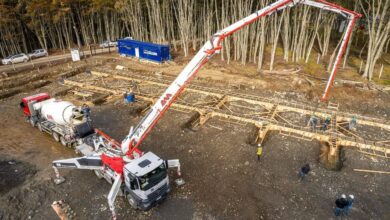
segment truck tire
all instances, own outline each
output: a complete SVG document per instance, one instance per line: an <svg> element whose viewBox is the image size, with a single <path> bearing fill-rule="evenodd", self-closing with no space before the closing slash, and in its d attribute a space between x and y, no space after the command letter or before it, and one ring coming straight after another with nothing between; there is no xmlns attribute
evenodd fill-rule
<svg viewBox="0 0 390 220"><path fill-rule="evenodd" d="M139 209L138 208L136 201L134 200L130 193L129 192L126 196L126 198L131 207L135 210Z"/></svg>
<svg viewBox="0 0 390 220"><path fill-rule="evenodd" d="M64 136L60 136L59 138L60 142L63 146L68 147L68 144L65 139Z"/></svg>
<svg viewBox="0 0 390 220"><path fill-rule="evenodd" d="M29 121L32 127L35 127L36 126L36 122L32 116L31 118L30 116Z"/></svg>
<svg viewBox="0 0 390 220"><path fill-rule="evenodd" d="M94 172L98 179L102 179L103 177L103 176L102 172L98 170L94 170Z"/></svg>
<svg viewBox="0 0 390 220"><path fill-rule="evenodd" d="M52 135L55 141L59 142L60 140L60 135L58 133L54 132L53 131Z"/></svg>
<svg viewBox="0 0 390 220"><path fill-rule="evenodd" d="M38 122L37 125L38 130L42 132L44 131L41 123Z"/></svg>

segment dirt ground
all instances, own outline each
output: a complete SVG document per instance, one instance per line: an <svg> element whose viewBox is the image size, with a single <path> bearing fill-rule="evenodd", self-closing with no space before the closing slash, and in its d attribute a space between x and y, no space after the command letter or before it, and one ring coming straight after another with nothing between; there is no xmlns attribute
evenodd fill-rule
<svg viewBox="0 0 390 220"><path fill-rule="evenodd" d="M264 154L259 162L255 156L256 148L248 143L254 128L211 119L206 125L195 131L186 128L186 124L193 115L185 113L169 110L140 147L144 152L151 151L165 159L180 158L183 177L187 183L180 188L172 184L173 191L163 203L147 212L133 211L124 199L119 197L116 202L119 219L334 219L333 208L335 199L342 193L355 195L356 201L348 219L390 219L390 186L390 176L385 174L370 174L356 172L352 169L389 170L389 160L366 156L352 149L346 149L344 167L338 172L326 170L318 161L320 144L281 136L272 132L264 145ZM8 98L0 100L0 132L2 137L0 143L0 219L59 219L50 206L53 201L64 199L76 213L76 219L110 219L110 214L106 200L110 187L107 182L97 179L91 171L61 170L67 182L57 186L51 181L54 174L50 164L52 160L77 156L72 149L66 148L57 143L48 135L41 133L26 122L17 106L21 97L44 91L52 94L65 89L60 84L54 82L41 88L24 91ZM257 83L245 82L253 76L251 71L244 73L235 65L225 67L230 72L218 71L220 63L215 61L200 73L199 83L211 78L227 85L233 83L228 80L235 73L241 77L235 84L242 84L248 87L255 86L264 91L260 95L309 102L323 89L324 85L319 88L310 88L302 82L295 85L287 80L281 80L277 83L273 83L276 79L269 76L257 79ZM364 91L339 86L332 91L333 99L341 103L340 109L350 112L356 112L389 120L390 114L390 99L388 94L371 91ZM92 107L92 120L95 127L104 131L117 140L122 140L132 125L136 125L143 117L131 106L125 106L119 101ZM180 59L176 64L162 65L145 64L127 60L113 60L105 66L126 65L135 71L163 72L174 76L182 67ZM298 169L307 162L312 166L312 171L306 181L298 181ZM362 105L360 100L370 100L368 105ZM172 182L176 177L173 171L170 175ZM254 93L250 88L247 93Z"/></svg>

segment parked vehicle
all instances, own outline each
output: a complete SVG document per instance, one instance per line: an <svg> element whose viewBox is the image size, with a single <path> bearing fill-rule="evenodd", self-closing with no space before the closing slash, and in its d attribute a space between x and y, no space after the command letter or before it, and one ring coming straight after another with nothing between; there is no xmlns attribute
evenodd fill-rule
<svg viewBox="0 0 390 220"><path fill-rule="evenodd" d="M83 113L81 107L74 106L72 103L51 98L46 92L22 98L20 105L20 107L27 119L33 127L37 127L41 132L45 132L51 135L55 141L60 142L62 145L70 147L77 144L82 144L87 137L94 134L95 132L91 125Z"/></svg>
<svg viewBox="0 0 390 220"><path fill-rule="evenodd" d="M102 43L100 45L101 48L115 47L119 44L115 41L111 41L107 40L109 41L105 41Z"/></svg>
<svg viewBox="0 0 390 220"><path fill-rule="evenodd" d="M30 53L27 55L31 58L29 59L33 59L41 57L48 56L48 52L44 49L38 49L36 50L35 50L31 53Z"/></svg>
<svg viewBox="0 0 390 220"><path fill-rule="evenodd" d="M6 65L7 64L14 64L23 62L27 62L29 59L29 58L26 54L22 53L20 54L14 55L7 57L2 60L2 64Z"/></svg>
<svg viewBox="0 0 390 220"><path fill-rule="evenodd" d="M4 65L11 64L11 58L14 56L12 55L7 57L3 59L2 60L2 64Z"/></svg>

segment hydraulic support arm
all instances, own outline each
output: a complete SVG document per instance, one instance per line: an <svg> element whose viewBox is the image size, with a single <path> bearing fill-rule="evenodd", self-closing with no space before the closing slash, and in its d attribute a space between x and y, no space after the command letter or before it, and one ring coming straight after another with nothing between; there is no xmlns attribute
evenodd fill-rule
<svg viewBox="0 0 390 220"><path fill-rule="evenodd" d="M87 156L75 158L59 160L53 161L52 164L54 171L55 171L56 177L53 181L57 184L59 184L65 181L65 179L64 178L60 176L60 174L58 170L60 168L72 168L88 170L102 170L103 168L103 164L100 156L96 155L90 155L92 156Z"/></svg>

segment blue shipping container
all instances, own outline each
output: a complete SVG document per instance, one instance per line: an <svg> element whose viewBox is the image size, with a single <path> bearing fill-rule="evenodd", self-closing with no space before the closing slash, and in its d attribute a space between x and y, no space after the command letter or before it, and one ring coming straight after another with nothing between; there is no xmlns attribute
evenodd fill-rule
<svg viewBox="0 0 390 220"><path fill-rule="evenodd" d="M141 59L145 59L161 63L165 61L170 60L170 53L169 46L167 45L162 45L139 41L127 39L119 39L118 42L118 51L120 55L131 56L136 57Z"/></svg>

